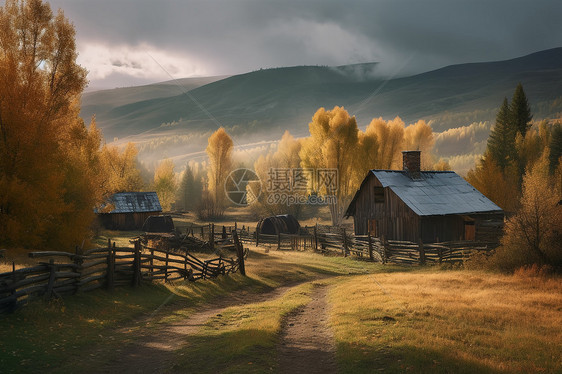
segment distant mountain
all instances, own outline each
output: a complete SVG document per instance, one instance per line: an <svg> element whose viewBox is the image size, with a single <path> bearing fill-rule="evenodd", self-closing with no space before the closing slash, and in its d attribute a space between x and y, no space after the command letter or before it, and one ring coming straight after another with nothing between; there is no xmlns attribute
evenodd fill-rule
<svg viewBox="0 0 562 374"><path fill-rule="evenodd" d="M168 156L205 149L205 144L195 144L203 141L206 135L221 125L226 127L240 144L264 140L278 139L286 128L299 137L307 135L310 118L319 107L331 108L336 105L343 105L351 114L356 115L360 126L365 128L373 117L393 118L398 115L407 123L423 119L433 120L432 125L435 131L466 125L473 121L492 120L504 97L510 97L519 81L523 84L529 100L544 118L562 111L558 98L562 96L562 47L504 61L464 64L450 66L433 71L404 78L385 80L378 75L376 63L332 67L316 66L304 66L261 70L225 78L203 78L196 80L182 80L181 89L173 82L145 86L93 92L83 95L82 115L87 119L95 112L98 124L108 141L115 137L142 142L152 141L151 150L155 150L156 144L153 140L159 137L171 138L180 136L191 141L186 145L177 141L180 148L177 152L167 147Z"/></svg>
<svg viewBox="0 0 562 374"><path fill-rule="evenodd" d="M105 121L111 117L108 113L114 108L138 102L155 99L173 97L196 88L229 77L227 76L212 76L214 77L187 78L141 86L119 88L87 92L83 94L82 101L81 115L86 120L95 114L101 122L102 128Z"/></svg>

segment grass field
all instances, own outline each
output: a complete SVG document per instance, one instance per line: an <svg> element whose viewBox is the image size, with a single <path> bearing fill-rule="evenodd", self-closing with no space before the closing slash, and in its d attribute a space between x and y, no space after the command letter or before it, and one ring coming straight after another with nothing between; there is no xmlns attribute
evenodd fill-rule
<svg viewBox="0 0 562 374"><path fill-rule="evenodd" d="M339 362L344 373L367 373L380 366L391 372L409 371L433 373L516 372L560 372L562 367L562 283L559 279L509 276L469 271L424 272L375 274L347 279L337 284L332 290L330 297L333 304L332 324L337 340Z"/></svg>
<svg viewBox="0 0 562 374"><path fill-rule="evenodd" d="M437 268L403 268L338 257L327 257L311 253L277 252L264 253L264 249L252 247L246 266L248 278L237 274L208 281L145 285L137 289L122 288L110 293L102 290L68 297L63 300L34 303L11 315L0 317L0 366L3 372L36 372L39 368L54 372L76 372L91 371L106 361L116 358L146 325L138 323L149 318L152 326L162 326L186 318L208 303L243 290L250 294L267 292L282 286L294 286L278 297L262 302L224 309L219 318L212 318L177 350L177 359L171 372L276 372L279 366L275 354L283 319L296 308L307 303L313 281L327 284L330 309L329 325L334 333L339 371L343 373L394 372L562 372L562 283L559 277L543 278L532 274L504 275L468 270L445 270Z"/></svg>

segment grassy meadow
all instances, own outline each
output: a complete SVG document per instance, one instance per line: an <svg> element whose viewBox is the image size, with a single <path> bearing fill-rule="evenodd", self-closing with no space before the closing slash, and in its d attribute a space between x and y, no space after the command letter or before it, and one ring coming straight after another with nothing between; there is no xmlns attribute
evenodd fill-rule
<svg viewBox="0 0 562 374"><path fill-rule="evenodd" d="M511 276L470 270L448 270L437 268L405 268L371 263L350 258L320 256L316 254L272 251L265 254L263 248L252 247L247 263L247 278L238 274L194 283L144 284L138 289L118 288L112 293L101 290L49 302L37 302L0 319L0 329L5 332L0 339L0 366L3 372L36 372L39 368L54 372L94 371L97 366L120 355L142 330L164 328L168 324L187 318L207 303L243 292L248 295L267 292L283 286L288 290L266 301L225 308L219 315L212 317L176 351L176 360L170 372L275 372L278 368L276 351L284 318L292 311L307 303L314 283L321 283L329 286L330 326L335 335L339 371L343 373L394 372L560 372L562 368L562 283L559 278L545 278L523 272Z"/></svg>

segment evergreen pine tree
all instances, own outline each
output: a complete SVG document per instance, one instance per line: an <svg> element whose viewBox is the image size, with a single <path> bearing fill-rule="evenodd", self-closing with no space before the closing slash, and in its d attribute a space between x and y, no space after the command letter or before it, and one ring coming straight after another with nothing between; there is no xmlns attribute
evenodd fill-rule
<svg viewBox="0 0 562 374"><path fill-rule="evenodd" d="M183 175L179 186L177 199L179 207L184 210L188 211L196 208L201 200L203 185L202 187L201 176L199 173L194 173L191 167L187 164L186 169Z"/></svg>
<svg viewBox="0 0 562 374"><path fill-rule="evenodd" d="M499 167L503 170L515 159L516 152L515 145L515 140L516 132L514 127L510 123L510 110L507 98L504 98L503 103L496 117L496 122L494 127L492 130L487 144L488 152Z"/></svg>
<svg viewBox="0 0 562 374"><path fill-rule="evenodd" d="M512 124L523 137L525 137L527 131L530 127L530 122L533 116L532 115L531 110L521 83L519 83L516 88L512 99L510 108L511 116L511 120Z"/></svg>
<svg viewBox="0 0 562 374"><path fill-rule="evenodd" d="M178 205L182 210L188 210L189 198L189 193L190 187L193 183L194 179L193 173L188 164L180 182L177 199Z"/></svg>

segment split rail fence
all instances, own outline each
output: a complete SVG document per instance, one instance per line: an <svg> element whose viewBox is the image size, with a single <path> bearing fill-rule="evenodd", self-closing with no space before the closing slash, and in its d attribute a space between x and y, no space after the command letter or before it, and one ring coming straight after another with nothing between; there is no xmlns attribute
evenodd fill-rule
<svg viewBox="0 0 562 374"><path fill-rule="evenodd" d="M12 311L34 299L41 298L45 299L94 290L102 287L110 290L120 286L139 286L142 280L148 281L157 280L171 281L182 279L193 281L211 278L235 272L245 275L244 250L235 232L233 236L237 259L217 257L203 261L186 251L180 252L142 246L140 240L135 240L133 248L117 247L108 240L108 247L89 250L82 254L52 251L32 252L28 255L33 258L45 258L49 260L40 263L36 266L16 270L14 265L12 272L0 273L0 313Z"/></svg>
<svg viewBox="0 0 562 374"><path fill-rule="evenodd" d="M351 226L337 227L321 225L301 227L299 234L280 234L274 235L260 234L253 228L236 224L232 226L216 226L211 224L202 226L191 226L188 230L188 234L207 240L214 242L219 242L221 237L227 236L236 231L240 241L246 243L264 247L268 249L303 251L315 251L325 253L336 253L346 256L351 255L383 263L389 263L405 265L418 265L448 263L461 263L476 253L490 254L493 249L497 247L498 243L493 241L485 242L466 241L431 243L388 240L368 235L355 235Z"/></svg>

